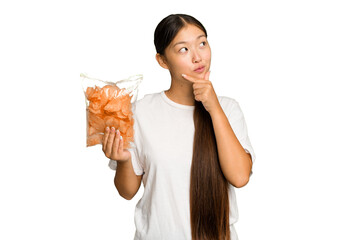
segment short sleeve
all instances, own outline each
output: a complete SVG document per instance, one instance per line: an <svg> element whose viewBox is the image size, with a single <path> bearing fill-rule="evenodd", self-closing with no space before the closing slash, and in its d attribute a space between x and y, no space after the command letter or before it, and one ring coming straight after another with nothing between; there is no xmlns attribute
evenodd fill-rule
<svg viewBox="0 0 360 240"><path fill-rule="evenodd" d="M140 161L139 160L139 156L137 151L135 147L127 150L131 153L131 160L134 171L136 175L143 175L144 171L143 167ZM108 166L113 170L116 170L117 166L117 161L113 160L110 159L109 162Z"/></svg>
<svg viewBox="0 0 360 240"><path fill-rule="evenodd" d="M236 100L232 99L232 107L230 107L230 111L228 119L231 126L234 132L240 143L244 149L247 153L250 153L253 164L254 163L256 158L255 153L251 144L250 137L249 139L247 125L245 120L244 115L240 107L240 106ZM252 171L250 175L251 176L252 175Z"/></svg>

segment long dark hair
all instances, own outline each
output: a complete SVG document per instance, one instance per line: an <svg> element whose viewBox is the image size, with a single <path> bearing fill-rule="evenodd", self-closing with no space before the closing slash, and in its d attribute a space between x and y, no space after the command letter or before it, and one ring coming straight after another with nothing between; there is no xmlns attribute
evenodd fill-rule
<svg viewBox="0 0 360 240"><path fill-rule="evenodd" d="M230 240L229 215L228 183L222 172L218 157L217 145L211 117L200 101L195 101L194 120L195 130L190 182L190 206L191 232L193 240ZM191 16L183 14L172 14L163 19L156 28L154 35L154 42L157 53L164 56L166 47L169 45L179 31L187 24L195 25L201 29L207 38L207 33L205 28L198 20Z"/></svg>

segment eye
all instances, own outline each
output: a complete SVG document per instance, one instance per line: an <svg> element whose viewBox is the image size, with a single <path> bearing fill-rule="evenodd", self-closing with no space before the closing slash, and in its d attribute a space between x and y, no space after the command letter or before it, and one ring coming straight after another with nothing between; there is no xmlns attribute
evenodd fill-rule
<svg viewBox="0 0 360 240"><path fill-rule="evenodd" d="M205 46L206 44L206 42L204 41L200 43L201 46Z"/></svg>
<svg viewBox="0 0 360 240"><path fill-rule="evenodd" d="M188 49L185 47L182 48L178 51L182 53L183 53L187 51Z"/></svg>

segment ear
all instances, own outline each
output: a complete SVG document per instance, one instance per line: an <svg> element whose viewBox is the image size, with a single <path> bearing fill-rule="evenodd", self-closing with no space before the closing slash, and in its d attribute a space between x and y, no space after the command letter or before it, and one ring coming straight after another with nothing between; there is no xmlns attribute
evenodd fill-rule
<svg viewBox="0 0 360 240"><path fill-rule="evenodd" d="M161 55L158 53L156 55L156 59L161 67L166 68L164 69L169 69L168 65L167 65L165 57Z"/></svg>

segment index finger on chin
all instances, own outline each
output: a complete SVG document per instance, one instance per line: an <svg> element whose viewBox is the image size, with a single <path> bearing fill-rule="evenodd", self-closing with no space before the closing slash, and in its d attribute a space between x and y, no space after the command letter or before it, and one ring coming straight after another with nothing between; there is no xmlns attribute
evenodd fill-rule
<svg viewBox="0 0 360 240"><path fill-rule="evenodd" d="M185 74L182 74L182 77L187 80L194 83L197 82L195 81L197 80L192 77Z"/></svg>

